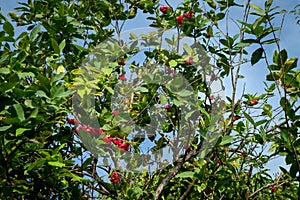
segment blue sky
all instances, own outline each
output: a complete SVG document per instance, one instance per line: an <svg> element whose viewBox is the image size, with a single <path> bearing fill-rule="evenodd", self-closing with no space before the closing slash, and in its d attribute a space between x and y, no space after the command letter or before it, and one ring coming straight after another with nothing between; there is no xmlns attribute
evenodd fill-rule
<svg viewBox="0 0 300 200"><path fill-rule="evenodd" d="M243 84L246 84L246 93L256 93L260 94L264 92L263 90L264 86L263 82L268 71L264 62L261 61L254 66L248 65L242 66L241 74L245 76L244 80L242 81L238 88L238 94L237 98L239 98L241 94L243 88ZM282 34L281 32L281 49L287 49L289 57L299 57L300 38L300 26L296 25L295 15L286 13ZM137 18L126 23L125 29L127 30L135 28L141 28L147 26L149 23L140 13ZM274 0L274 5L279 5L282 9L286 9L288 12L293 9L295 5L300 2L297 0ZM2 12L6 14L11 11L13 11L13 8L17 6L16 0L1 0L0 5ZM278 160L270 164L271 168L273 172L278 171L276 166L280 164L281 165L282 160ZM230 14L232 18L237 19L241 19L242 14L240 11L234 12L233 10ZM275 45L269 45L267 48L267 52L269 56L272 55L275 49ZM229 32L236 32L237 30L235 23L230 23L230 28ZM260 0L253 0L252 3L263 7L264 1ZM177 4L183 1L176 0L172 1L170 0L172 6L176 7ZM276 18L275 25L279 25L281 22L281 18ZM229 89L225 91L227 95L231 95L231 90ZM253 49L249 49L249 53L250 52L259 47L254 47ZM230 85L228 79L225 82L226 85Z"/></svg>

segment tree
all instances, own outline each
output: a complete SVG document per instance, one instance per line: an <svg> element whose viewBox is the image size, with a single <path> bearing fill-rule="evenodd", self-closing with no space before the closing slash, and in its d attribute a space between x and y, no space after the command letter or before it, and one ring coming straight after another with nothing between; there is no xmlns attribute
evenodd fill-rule
<svg viewBox="0 0 300 200"><path fill-rule="evenodd" d="M17 13L9 13L10 20L0 13L2 30L0 36L0 77L1 91L0 164L1 175L0 198L29 199L35 198L56 199L237 199L295 199L300 195L299 182L300 163L299 158L299 94L300 71L297 67L297 58L288 57L288 50L283 48L280 42L280 33L283 28L283 22L277 26L275 22L279 18L283 19L287 12L269 0L261 6L248 1L243 4L237 1L187 0L175 6L167 1L163 2L149 0L133 1L87 1L29 0L16 9ZM242 69L253 64L253 69L262 62L268 73L265 79L265 88L254 94L239 90L242 78ZM128 37L124 38L124 22L137 20L139 15L147 17L155 31L142 34L131 32ZM281 173L273 177L265 165L279 156L283 156L289 168L280 167ZM219 83L221 91L225 79L230 79L230 86L225 85L231 94L225 98L214 93L213 84ZM234 19L236 29L228 30L229 19L231 10L243 13L242 19ZM166 149L171 152L169 162L163 162ZM145 153L144 143L150 144L149 153ZM269 56L269 45L276 50ZM158 160L154 168L145 169ZM16 29L24 31L16 36Z"/></svg>

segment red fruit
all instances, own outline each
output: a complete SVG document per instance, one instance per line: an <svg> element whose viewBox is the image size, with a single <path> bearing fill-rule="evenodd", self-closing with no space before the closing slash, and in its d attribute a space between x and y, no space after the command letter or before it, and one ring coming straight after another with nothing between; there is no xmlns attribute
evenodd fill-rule
<svg viewBox="0 0 300 200"><path fill-rule="evenodd" d="M183 15L181 15L185 18L188 18L188 13L183 13Z"/></svg>
<svg viewBox="0 0 300 200"><path fill-rule="evenodd" d="M218 159L217 162L219 164L223 163L222 162L221 159Z"/></svg>
<svg viewBox="0 0 300 200"><path fill-rule="evenodd" d="M210 101L211 99L211 102L214 98L214 96L212 94L209 98Z"/></svg>
<svg viewBox="0 0 300 200"><path fill-rule="evenodd" d="M179 16L175 18L177 19L175 20L179 23L177 24L183 24L184 23L183 18L183 16Z"/></svg>
<svg viewBox="0 0 300 200"><path fill-rule="evenodd" d="M80 123L80 121L76 119L74 119L74 123L75 125L79 125Z"/></svg>
<svg viewBox="0 0 300 200"><path fill-rule="evenodd" d="M113 139L110 135L106 135L103 139L103 141L109 144L113 141Z"/></svg>
<svg viewBox="0 0 300 200"><path fill-rule="evenodd" d="M111 176L110 179L111 182L114 183L118 183L119 181L118 173L115 171L114 171Z"/></svg>
<svg viewBox="0 0 300 200"><path fill-rule="evenodd" d="M124 61L120 61L119 60L118 65L120 65L124 66L126 63Z"/></svg>
<svg viewBox="0 0 300 200"><path fill-rule="evenodd" d="M67 122L70 124L74 124L73 125L75 124L75 119L73 118L67 118Z"/></svg>
<svg viewBox="0 0 300 200"><path fill-rule="evenodd" d="M120 139L114 139L112 142L116 145L118 145L119 146L123 144L123 141Z"/></svg>
<svg viewBox="0 0 300 200"><path fill-rule="evenodd" d="M118 114L118 110L117 109L113 111L112 114L116 116Z"/></svg>
<svg viewBox="0 0 300 200"><path fill-rule="evenodd" d="M79 133L79 128L77 128L79 127L75 128L74 132L77 133Z"/></svg>
<svg viewBox="0 0 300 200"><path fill-rule="evenodd" d="M168 6L161 6L160 9L161 12L165 14L165 12L166 14L169 8Z"/></svg>
<svg viewBox="0 0 300 200"><path fill-rule="evenodd" d="M169 110L167 109L170 109L170 107L171 106L167 105L166 104L165 109Z"/></svg>
<svg viewBox="0 0 300 200"><path fill-rule="evenodd" d="M210 35L212 34L209 33L205 34L206 39L207 38L210 38L212 36Z"/></svg>
<svg viewBox="0 0 300 200"><path fill-rule="evenodd" d="M233 117L233 121L238 121L236 120L240 119L240 116L237 115Z"/></svg>
<svg viewBox="0 0 300 200"><path fill-rule="evenodd" d="M194 13L191 9L189 12L190 13L185 13L182 15L184 18L188 18L188 19L192 18L192 17Z"/></svg>
<svg viewBox="0 0 300 200"><path fill-rule="evenodd" d="M104 133L106 131L101 128L98 129L98 134L100 135Z"/></svg>
<svg viewBox="0 0 300 200"><path fill-rule="evenodd" d="M83 125L79 127L81 128L80 129L84 131L86 131L88 128L88 126Z"/></svg>
<svg viewBox="0 0 300 200"><path fill-rule="evenodd" d="M121 151L128 151L129 149L129 144L128 143L124 143L118 146L121 148Z"/></svg>
<svg viewBox="0 0 300 200"><path fill-rule="evenodd" d="M185 64L188 65L193 63L193 57L191 55L188 60L185 61Z"/></svg>
<svg viewBox="0 0 300 200"><path fill-rule="evenodd" d="M276 186L272 185L274 186L271 186L271 191L274 192L276 191Z"/></svg>
<svg viewBox="0 0 300 200"><path fill-rule="evenodd" d="M191 150L191 146L189 144L188 146L184 146L184 149L187 149L187 152L190 152Z"/></svg>
<svg viewBox="0 0 300 200"><path fill-rule="evenodd" d="M258 100L252 100L250 103L250 105L256 105L258 102Z"/></svg>
<svg viewBox="0 0 300 200"><path fill-rule="evenodd" d="M123 81L127 81L126 80L125 74L122 74L118 76L118 79Z"/></svg>

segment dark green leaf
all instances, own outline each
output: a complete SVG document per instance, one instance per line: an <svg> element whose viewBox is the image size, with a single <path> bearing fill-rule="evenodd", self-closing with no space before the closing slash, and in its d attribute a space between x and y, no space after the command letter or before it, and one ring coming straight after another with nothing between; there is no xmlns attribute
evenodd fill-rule
<svg viewBox="0 0 300 200"><path fill-rule="evenodd" d="M263 48L258 48L258 49L254 51L251 57L251 65L254 65L255 64L262 58L263 52L264 51Z"/></svg>
<svg viewBox="0 0 300 200"><path fill-rule="evenodd" d="M7 21L5 21L3 25L3 28L6 33L10 36L14 36L14 29L12 25L10 25L12 24Z"/></svg>

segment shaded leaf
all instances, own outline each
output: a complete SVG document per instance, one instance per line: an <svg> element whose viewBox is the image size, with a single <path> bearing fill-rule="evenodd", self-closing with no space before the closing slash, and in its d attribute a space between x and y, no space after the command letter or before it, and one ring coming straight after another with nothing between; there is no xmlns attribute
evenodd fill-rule
<svg viewBox="0 0 300 200"><path fill-rule="evenodd" d="M263 48L258 48L258 49L254 51L251 57L251 65L253 65L257 63L262 57L263 53Z"/></svg>

